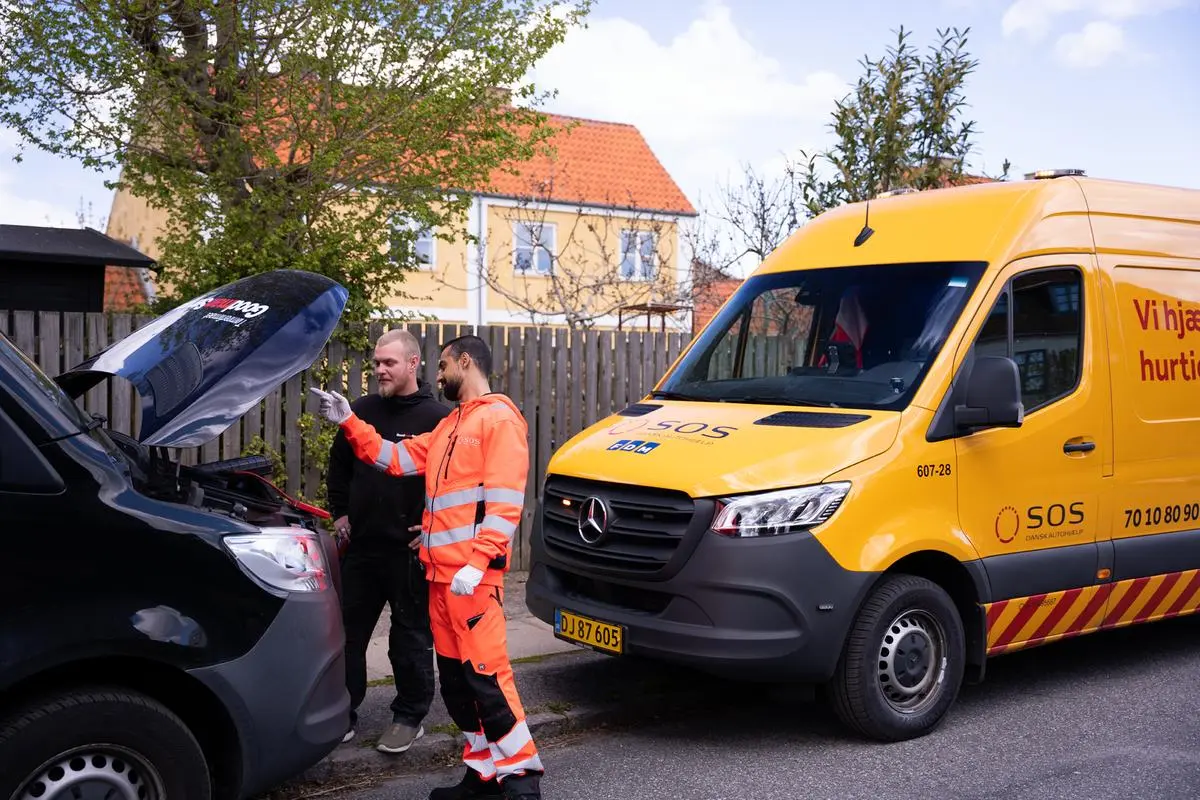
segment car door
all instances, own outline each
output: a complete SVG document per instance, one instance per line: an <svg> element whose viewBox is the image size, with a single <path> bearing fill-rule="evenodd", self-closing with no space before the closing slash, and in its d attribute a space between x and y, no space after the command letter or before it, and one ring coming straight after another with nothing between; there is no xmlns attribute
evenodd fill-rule
<svg viewBox="0 0 1200 800"><path fill-rule="evenodd" d="M960 523L982 556L993 594L988 609L988 650L993 654L1036 642L1086 632L1102 623L1107 593L1099 590L1099 570L1111 566L1107 519L1111 512L1103 499L1106 476L1111 474L1112 442L1107 350L1096 268L1090 256L1026 258L1007 268L990 291L987 315L972 342L976 355L1007 356L1017 362L1025 417L1020 427L985 429L956 439Z"/></svg>

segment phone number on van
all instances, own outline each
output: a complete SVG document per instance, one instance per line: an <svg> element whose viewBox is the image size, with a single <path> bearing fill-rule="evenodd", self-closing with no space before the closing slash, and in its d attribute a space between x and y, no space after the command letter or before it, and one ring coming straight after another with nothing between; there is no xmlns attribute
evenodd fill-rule
<svg viewBox="0 0 1200 800"><path fill-rule="evenodd" d="M1182 522L1200 521L1200 503L1133 509L1125 509L1125 528L1151 527L1164 524L1170 525Z"/></svg>

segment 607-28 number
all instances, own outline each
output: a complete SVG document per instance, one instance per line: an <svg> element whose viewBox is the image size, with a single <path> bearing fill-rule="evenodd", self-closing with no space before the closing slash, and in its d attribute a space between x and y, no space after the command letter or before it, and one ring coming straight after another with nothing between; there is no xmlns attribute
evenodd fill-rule
<svg viewBox="0 0 1200 800"><path fill-rule="evenodd" d="M1144 526L1173 525L1182 522L1200 521L1200 503L1187 504L1133 509L1125 509L1125 528L1135 528Z"/></svg>
<svg viewBox="0 0 1200 800"><path fill-rule="evenodd" d="M951 473L951 465L948 463L940 463L938 464L925 464L916 466L916 473L918 478L927 478L937 476L949 476Z"/></svg>

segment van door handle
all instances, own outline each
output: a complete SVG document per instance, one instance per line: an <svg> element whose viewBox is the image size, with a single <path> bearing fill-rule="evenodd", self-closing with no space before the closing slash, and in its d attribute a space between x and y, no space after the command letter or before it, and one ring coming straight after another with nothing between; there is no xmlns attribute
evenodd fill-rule
<svg viewBox="0 0 1200 800"><path fill-rule="evenodd" d="M1067 441L1063 447L1063 452L1067 454L1074 453L1081 453L1090 452L1094 450L1096 446L1095 442L1091 441Z"/></svg>

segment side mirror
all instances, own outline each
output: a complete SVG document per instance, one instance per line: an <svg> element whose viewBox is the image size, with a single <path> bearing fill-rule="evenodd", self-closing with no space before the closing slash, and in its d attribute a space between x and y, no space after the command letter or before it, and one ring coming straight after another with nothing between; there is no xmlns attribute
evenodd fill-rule
<svg viewBox="0 0 1200 800"><path fill-rule="evenodd" d="M976 359L968 378L964 402L954 407L954 425L960 429L999 427L1020 427L1023 422L1023 408L1018 365L1012 359L1002 356L981 356Z"/></svg>

